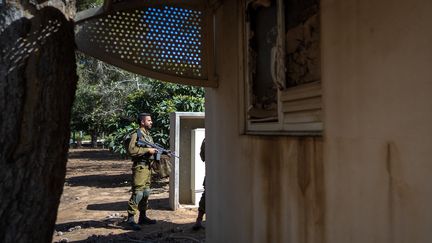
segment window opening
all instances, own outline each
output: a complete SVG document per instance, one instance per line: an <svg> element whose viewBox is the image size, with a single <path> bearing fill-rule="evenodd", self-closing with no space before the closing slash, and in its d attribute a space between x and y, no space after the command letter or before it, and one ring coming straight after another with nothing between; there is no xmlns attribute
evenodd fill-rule
<svg viewBox="0 0 432 243"><path fill-rule="evenodd" d="M249 66L250 81L249 85L251 94L250 101L250 106L247 112L250 121L254 122L263 121L277 121L277 88L272 79L271 68L271 52L276 43L277 35L277 9L275 3L269 5L255 4L249 4L247 12L247 16L249 24L249 36L248 43L249 47L248 51L250 61Z"/></svg>
<svg viewBox="0 0 432 243"><path fill-rule="evenodd" d="M246 47L244 51L246 58L245 86L247 90L245 99L246 107L246 132L251 132L306 133L318 133L322 130L320 50L319 0L307 0L303 1L291 0L246 0L245 7L245 37Z"/></svg>
<svg viewBox="0 0 432 243"><path fill-rule="evenodd" d="M319 8L319 4L318 0L307 0L303 1L286 1L285 11L286 41L286 85L288 88L311 82L319 81L321 76L320 65L320 42L319 19L318 14Z"/></svg>

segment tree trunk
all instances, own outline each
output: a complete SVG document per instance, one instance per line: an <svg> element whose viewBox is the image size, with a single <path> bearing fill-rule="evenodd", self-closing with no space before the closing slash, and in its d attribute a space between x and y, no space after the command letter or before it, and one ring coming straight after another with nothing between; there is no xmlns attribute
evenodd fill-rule
<svg viewBox="0 0 432 243"><path fill-rule="evenodd" d="M92 148L96 148L97 146L97 139L98 135L97 137L97 132L92 132L91 137L91 146Z"/></svg>
<svg viewBox="0 0 432 243"><path fill-rule="evenodd" d="M72 147L75 148L76 148L77 141L76 138L76 133L74 130L72 133Z"/></svg>
<svg viewBox="0 0 432 243"><path fill-rule="evenodd" d="M10 6L0 8L0 169L0 242L51 242L65 176L68 146L70 114L77 81L74 47L73 23L67 21L60 11L52 7L46 7L39 10L21 9L22 5Z"/></svg>
<svg viewBox="0 0 432 243"><path fill-rule="evenodd" d="M77 141L77 146L78 148L82 147L82 143L83 135L82 131L79 132L79 137Z"/></svg>

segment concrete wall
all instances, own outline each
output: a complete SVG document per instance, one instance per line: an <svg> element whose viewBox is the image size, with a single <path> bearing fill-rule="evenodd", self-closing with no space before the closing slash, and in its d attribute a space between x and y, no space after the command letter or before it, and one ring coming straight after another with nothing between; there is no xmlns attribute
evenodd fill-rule
<svg viewBox="0 0 432 243"><path fill-rule="evenodd" d="M204 189L203 183L205 176L205 162L202 160L200 155L202 143L205 137L205 129L193 129L191 132L191 175L190 180L191 186L190 191L191 189L191 195L192 203L197 207L199 206L199 202L202 196Z"/></svg>
<svg viewBox="0 0 432 243"><path fill-rule="evenodd" d="M192 155L191 146L192 146L191 141L192 141L191 132L193 129L205 127L204 112L175 112L170 114L170 149L176 154L180 156L180 158L172 158L173 166L170 177L170 208L175 210L182 204L193 204L192 200L191 166Z"/></svg>
<svg viewBox="0 0 432 243"><path fill-rule="evenodd" d="M196 128L204 128L204 119L199 119L194 118L190 119L181 119L180 142L180 151L181 157L179 161L179 204L193 204L192 200L192 196L191 187L192 189L191 180L191 165L192 156L191 145L191 131Z"/></svg>
<svg viewBox="0 0 432 243"><path fill-rule="evenodd" d="M325 138L276 136L257 136L241 135L241 120L242 109L238 97L242 95L242 67L239 62L240 34L237 1L224 1L223 5L217 12L217 70L219 78L219 88L206 90L207 196L207 241L212 242L423 242L432 242L432 211L427 209L432 203L432 162L432 95L431 69L432 19L432 4L429 0L393 1L322 0L322 44L322 66Z"/></svg>

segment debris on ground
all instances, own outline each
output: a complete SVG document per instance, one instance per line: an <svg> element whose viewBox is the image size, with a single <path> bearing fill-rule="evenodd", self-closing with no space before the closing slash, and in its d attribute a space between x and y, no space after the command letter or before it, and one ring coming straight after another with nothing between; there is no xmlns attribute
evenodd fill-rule
<svg viewBox="0 0 432 243"><path fill-rule="evenodd" d="M134 231L129 228L125 221L127 217L127 202L130 196L131 162L127 160L123 160L112 154L108 150L98 149L71 149L69 153L66 180L59 208L55 230L53 234L53 242L92 242L96 243L109 242L205 242L205 230L194 231L192 230L197 214L197 209L189 207L179 209L175 211L170 210L169 205L168 179L159 179L152 184L153 189L149 201L148 217L157 220L157 224L153 225L142 226L140 231Z"/></svg>

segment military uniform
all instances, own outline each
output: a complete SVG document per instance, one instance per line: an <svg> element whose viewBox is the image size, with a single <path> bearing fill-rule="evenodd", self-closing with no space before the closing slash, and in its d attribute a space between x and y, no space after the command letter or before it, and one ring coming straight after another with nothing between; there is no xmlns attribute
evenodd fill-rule
<svg viewBox="0 0 432 243"><path fill-rule="evenodd" d="M192 229L194 230L198 230L205 227L202 224L204 213L205 215L205 177L204 179L203 185L204 187L204 191L202 194L200 201L199 200L198 216L196 220L195 224ZM200 156L203 162L205 162L205 138L202 143L200 152Z"/></svg>
<svg viewBox="0 0 432 243"><path fill-rule="evenodd" d="M131 197L128 202L128 208L127 210L129 215L136 215L138 210L140 213L140 221L142 217L146 217L146 212L148 203L148 199L150 194L151 172L150 164L151 162L151 155L147 152L149 152L149 148L141 147L137 146L136 141L137 143L138 136L137 132L132 134L128 149L129 154L131 155L133 163L132 171L133 175L132 188L132 193ZM140 129L142 135L140 139L142 139L150 143L153 143L153 140L149 132L143 128Z"/></svg>
<svg viewBox="0 0 432 243"><path fill-rule="evenodd" d="M202 213L203 215L205 212L205 177L203 183L204 190L202 194L201 198L199 202L199 206L198 211ZM204 139L201 146L200 151L200 156L203 162L205 162L205 139Z"/></svg>

